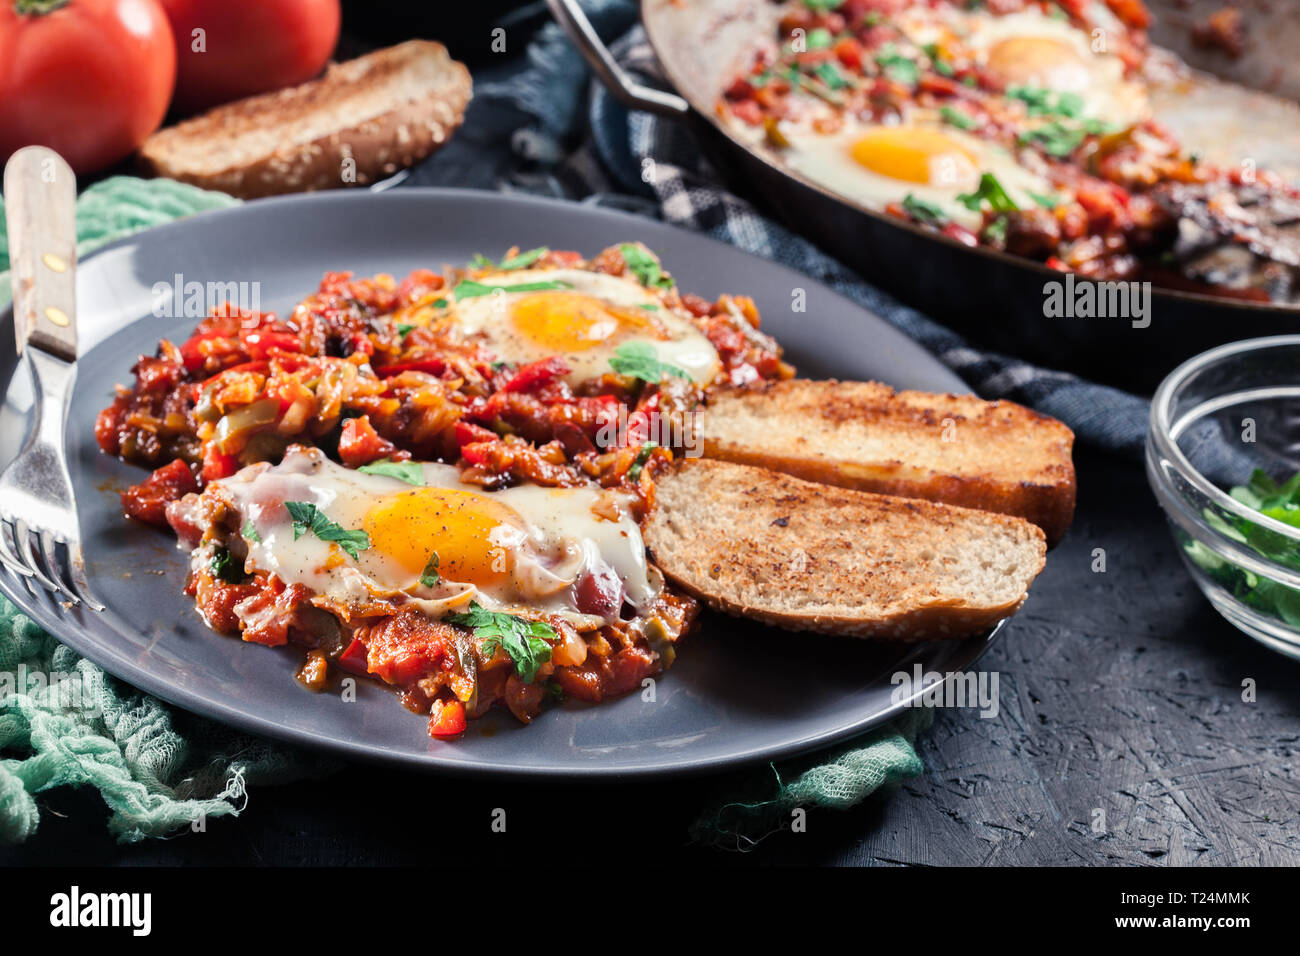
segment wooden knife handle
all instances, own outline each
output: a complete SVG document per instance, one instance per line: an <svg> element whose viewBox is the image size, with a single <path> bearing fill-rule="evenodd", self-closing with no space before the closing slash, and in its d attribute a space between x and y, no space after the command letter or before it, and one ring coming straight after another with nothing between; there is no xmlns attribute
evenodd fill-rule
<svg viewBox="0 0 1300 956"><path fill-rule="evenodd" d="M8 237L12 275L16 339L19 353L29 344L72 363L77 355L75 284L76 244L75 215L76 185L74 172L58 154L46 147L32 146L16 151L6 165L4 179Z"/></svg>

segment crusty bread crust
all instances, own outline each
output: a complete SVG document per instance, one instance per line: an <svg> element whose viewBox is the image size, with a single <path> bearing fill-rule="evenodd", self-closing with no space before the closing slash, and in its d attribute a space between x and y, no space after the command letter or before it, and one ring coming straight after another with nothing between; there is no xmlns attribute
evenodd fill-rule
<svg viewBox="0 0 1300 956"><path fill-rule="evenodd" d="M1023 519L930 502L837 488L754 467L706 459L678 459L655 476L655 507L642 529L651 559L670 581L715 609L791 629L902 641L956 638L980 634L1019 608L1046 558L1043 532Z"/></svg>
<svg viewBox="0 0 1300 956"><path fill-rule="evenodd" d="M1076 497L1076 480L1072 457L1073 433L1061 422L1008 401L987 402L974 397L894 390L884 384L793 379L722 390L712 395L695 423L707 457L770 468L809 480L854 489L937 501L1022 517L1043 528L1050 546L1061 540L1072 521Z"/></svg>
<svg viewBox="0 0 1300 956"><path fill-rule="evenodd" d="M442 43L413 40L339 64L331 64L323 76L302 85L229 103L153 134L140 149L140 163L145 172L250 199L285 193L370 184L421 161L442 146L461 123L472 92L471 76L463 64L451 59ZM352 163L345 177L345 159Z"/></svg>

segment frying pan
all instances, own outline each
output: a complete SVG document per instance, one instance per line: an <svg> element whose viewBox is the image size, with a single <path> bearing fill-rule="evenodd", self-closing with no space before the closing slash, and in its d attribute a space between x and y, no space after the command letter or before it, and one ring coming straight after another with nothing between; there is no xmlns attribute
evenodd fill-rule
<svg viewBox="0 0 1300 956"><path fill-rule="evenodd" d="M1138 329L1128 317L1050 318L1045 314L1045 284L1063 282L1062 274L1035 262L983 247L974 248L837 195L777 163L730 133L716 116L715 105L732 78L750 63L753 50L776 30L780 7L771 0L641 0L641 16L650 42L672 91L648 89L621 70L590 24L576 0L546 0L552 12L603 83L621 103L687 124L718 171L760 206L877 285L986 346L1141 391L1149 391L1179 362L1215 345L1241 338L1294 332L1300 325L1300 308L1230 300L1192 292L1152 289L1148 326ZM1075 287L1092 281L1075 276Z"/></svg>

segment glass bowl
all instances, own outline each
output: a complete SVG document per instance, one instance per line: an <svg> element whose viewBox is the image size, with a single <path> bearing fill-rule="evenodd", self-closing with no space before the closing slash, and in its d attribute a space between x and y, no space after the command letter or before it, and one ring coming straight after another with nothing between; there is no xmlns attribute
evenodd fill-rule
<svg viewBox="0 0 1300 956"><path fill-rule="evenodd" d="M1216 610L1238 629L1280 653L1300 660L1300 479L1290 480L1300 472L1300 334L1245 340L1210 350L1183 363L1162 382L1153 399L1146 445L1148 479L1170 525L1182 557L1197 584Z"/></svg>

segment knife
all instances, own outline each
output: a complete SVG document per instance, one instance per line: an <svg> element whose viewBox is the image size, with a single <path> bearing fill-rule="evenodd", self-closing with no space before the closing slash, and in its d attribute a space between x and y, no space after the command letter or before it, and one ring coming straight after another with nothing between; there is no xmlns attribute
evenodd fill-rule
<svg viewBox="0 0 1300 956"><path fill-rule="evenodd" d="M76 186L74 173L61 156L46 147L30 146L15 152L5 167L4 182L7 228L12 275L17 352L21 355L28 344L69 362L77 360L75 294L76 237L75 218Z"/></svg>

